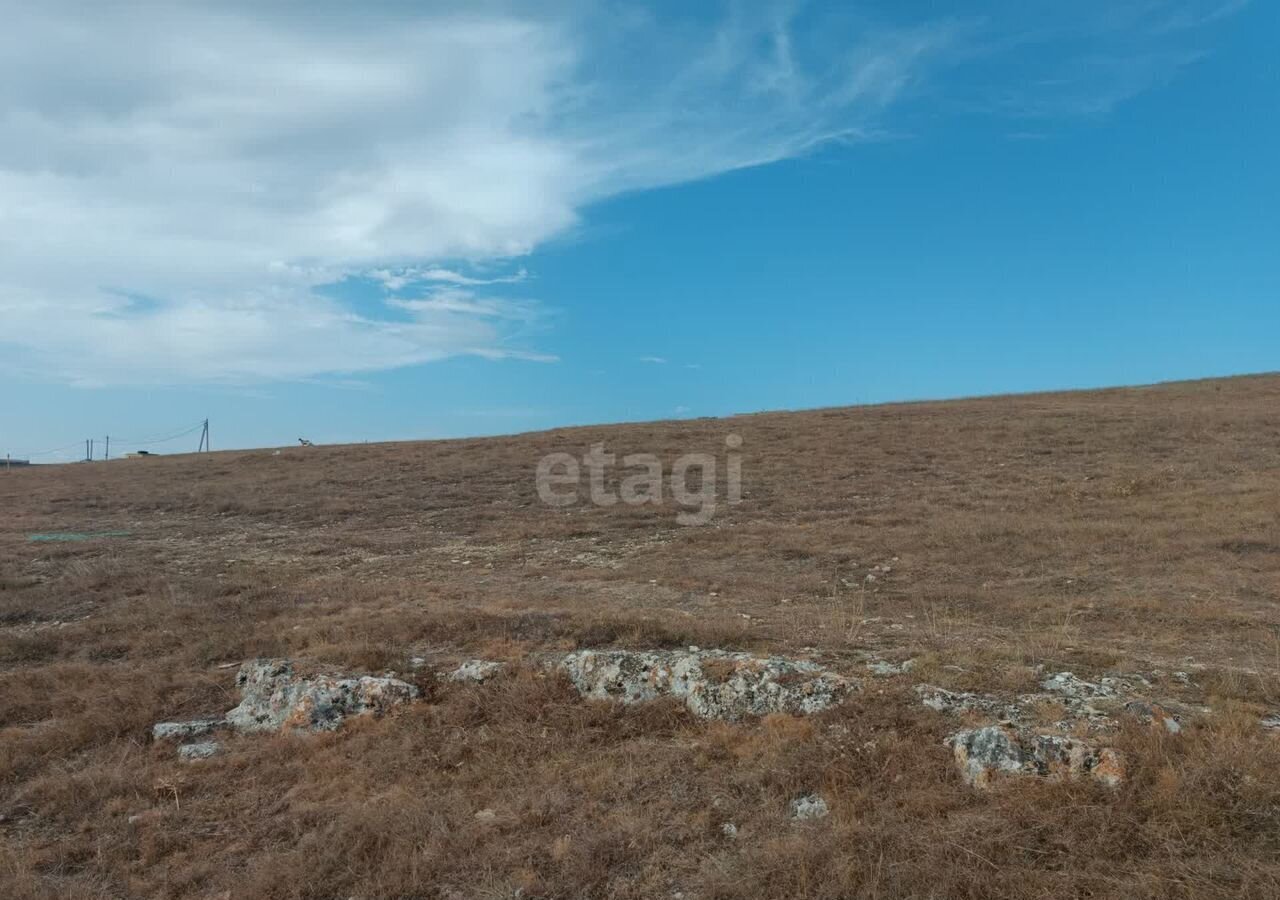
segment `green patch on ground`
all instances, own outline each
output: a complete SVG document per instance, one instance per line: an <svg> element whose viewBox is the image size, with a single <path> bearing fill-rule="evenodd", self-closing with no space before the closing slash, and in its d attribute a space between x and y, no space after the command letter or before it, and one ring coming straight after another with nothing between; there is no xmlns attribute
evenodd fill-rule
<svg viewBox="0 0 1280 900"><path fill-rule="evenodd" d="M106 538L128 537L132 533L125 531L103 531L99 532L57 532L28 534L27 539L31 542L75 542Z"/></svg>

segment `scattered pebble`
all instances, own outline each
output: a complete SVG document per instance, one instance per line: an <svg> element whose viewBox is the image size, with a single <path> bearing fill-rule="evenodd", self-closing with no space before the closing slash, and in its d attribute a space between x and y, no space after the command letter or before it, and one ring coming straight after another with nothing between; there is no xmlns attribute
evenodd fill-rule
<svg viewBox="0 0 1280 900"><path fill-rule="evenodd" d="M915 660L909 659L898 664L883 660L873 660L867 664L867 668L874 677L891 677L906 674L914 668Z"/></svg>
<svg viewBox="0 0 1280 900"><path fill-rule="evenodd" d="M801 821L821 819L829 815L829 807L824 798L816 794L810 794L791 800L790 815L792 819Z"/></svg>
<svg viewBox="0 0 1280 900"><path fill-rule="evenodd" d="M480 659L472 659L464 662L451 672L443 673L440 677L453 682L468 682L481 683L492 677L504 668L504 663Z"/></svg>
<svg viewBox="0 0 1280 900"><path fill-rule="evenodd" d="M204 719L180 722L165 722L153 724L152 735L154 740L183 740L208 734L224 724L224 719Z"/></svg>
<svg viewBox="0 0 1280 900"><path fill-rule="evenodd" d="M188 761L193 761L207 759L217 754L221 748L221 744L215 740L184 745L178 748L178 755L181 760Z"/></svg>

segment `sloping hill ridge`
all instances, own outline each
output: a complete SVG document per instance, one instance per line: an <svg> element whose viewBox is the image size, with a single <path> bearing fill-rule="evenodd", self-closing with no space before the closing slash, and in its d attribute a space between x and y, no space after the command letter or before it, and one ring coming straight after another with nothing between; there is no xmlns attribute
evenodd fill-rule
<svg viewBox="0 0 1280 900"><path fill-rule="evenodd" d="M555 430L503 438L231 452L0 472L0 885L13 897L1006 897L1280 897L1280 741L1266 724L1280 706L1280 375L1266 375L1142 387ZM401 678L412 701L314 733L225 734L207 759L185 760L151 725L221 716L236 703L238 667L254 659L289 660L298 672ZM668 665L692 672L746 713L711 717L698 681L673 681ZM994 747L1019 756L1028 777L994 777L972 760ZM837 701L811 704L797 691L797 671L841 685ZM629 705L604 699L629 671L646 679ZM30 533L114 534L80 543L30 542ZM769 714L765 689L800 698ZM592 465L595 445L617 459ZM658 466L661 486L640 477ZM647 489L662 502L632 502Z"/></svg>

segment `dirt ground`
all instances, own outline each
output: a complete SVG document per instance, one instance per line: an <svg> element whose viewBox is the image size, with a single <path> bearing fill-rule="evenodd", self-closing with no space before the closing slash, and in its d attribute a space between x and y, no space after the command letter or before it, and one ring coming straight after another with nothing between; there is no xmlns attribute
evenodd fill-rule
<svg viewBox="0 0 1280 900"><path fill-rule="evenodd" d="M0 471L0 896L16 898L197 897L222 898L1179 898L1280 896L1280 737L1258 723L1280 709L1280 375L1148 387L571 429L502 438L218 453ZM1000 694L1033 690L1044 672L1142 673L1166 696L1200 710L1175 735L1128 720L1108 739L1130 762L1121 787L1024 777L981 792L961 780L943 739L963 722L920 704L917 684ZM824 713L727 722L700 720L673 700L627 706L584 700L541 659L574 648L671 648L693 645L808 658L863 682L863 690ZM235 704L235 665L255 657L288 657L320 670L396 674L422 688L424 700L324 735L230 736L218 757L191 764L149 737L153 722L221 713ZM546 453L582 454L601 441L612 454L654 453L668 471L681 454L708 453L719 462L716 513L701 528L677 525L677 503L596 506L585 499L559 508L539 501L534 472ZM472 656L507 661L502 675L480 685L442 683L432 672ZM809 792L824 797L830 816L793 822L788 804ZM727 503L727 462L736 452L742 465L742 502ZM916 661L907 674L870 678L868 661ZM78 542L30 541L30 534L119 532ZM606 472L606 487L630 473L621 464Z"/></svg>

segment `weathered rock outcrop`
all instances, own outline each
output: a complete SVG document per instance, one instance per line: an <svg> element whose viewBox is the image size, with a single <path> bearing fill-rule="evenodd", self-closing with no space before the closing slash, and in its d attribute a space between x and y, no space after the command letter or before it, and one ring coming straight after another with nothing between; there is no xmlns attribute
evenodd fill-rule
<svg viewBox="0 0 1280 900"><path fill-rule="evenodd" d="M632 703L648 701L665 696L680 698L693 713L706 718L732 719L776 713L809 714L832 706L857 685L809 661L777 657L757 658L744 653L692 648L668 651L584 650L568 654L558 664L583 696Z"/></svg>
<svg viewBox="0 0 1280 900"><path fill-rule="evenodd" d="M1136 679L1111 676L1104 676L1096 682L1089 682L1068 671L1050 674L1040 682L1040 686L1045 690L1067 698L1081 701L1100 698L1111 698L1133 692ZM1143 686L1150 687L1149 683L1142 679Z"/></svg>
<svg viewBox="0 0 1280 900"><path fill-rule="evenodd" d="M924 706L938 711L952 714L977 713L1003 720L1016 720L1022 717L1022 710L1016 701L1006 701L994 696L965 692L952 691L928 684L915 685L915 691Z"/></svg>
<svg viewBox="0 0 1280 900"><path fill-rule="evenodd" d="M229 727L246 732L290 730L318 731L335 730L347 717L370 714L379 715L393 707L418 697L417 687L394 678L369 676L349 677L326 675L299 677L294 674L292 664L286 659L267 659L244 663L236 677L242 693L241 703L226 714L225 721Z"/></svg>
<svg viewBox="0 0 1280 900"><path fill-rule="evenodd" d="M1040 682L1041 692L1021 694L1013 697L952 691L926 684L917 685L915 689L923 705L941 712L953 714L976 714L998 721L1022 724L1036 719L1040 708L1047 706L1061 708L1064 717L1053 725L1064 732L1081 725L1092 732L1103 733L1114 730L1118 725L1117 717L1127 716L1158 725L1171 733L1180 732L1180 716L1209 712L1172 700L1151 701L1142 696L1152 690L1151 682L1139 675L1106 676L1095 682L1086 681L1069 672L1061 672L1046 677Z"/></svg>
<svg viewBox="0 0 1280 900"><path fill-rule="evenodd" d="M1059 779L1092 779L1113 788L1125 779L1125 763L1118 751L1066 736L1021 731L1005 723L956 732L947 739L947 744L952 748L957 766L966 782L978 788L990 787L1002 778L1013 776L1035 776Z"/></svg>
<svg viewBox="0 0 1280 900"><path fill-rule="evenodd" d="M1104 734L1117 728L1116 716L1129 716L1177 734L1181 727L1176 716L1168 708L1173 701L1158 704L1135 695L1153 688L1150 681L1138 675L1106 676L1093 683L1068 672L1059 672L1045 677L1039 682L1043 692L1023 694L1011 698L955 691L922 684L915 687L923 705L942 712L987 717L996 723L955 732L947 740L963 778L971 785L984 788L1007 776L1034 776L1063 779L1092 779L1113 787L1126 777L1123 757L1117 750L1068 734L1074 729L1085 729L1092 734ZM1040 708L1060 708L1066 715L1046 731L1034 726Z"/></svg>
<svg viewBox="0 0 1280 900"><path fill-rule="evenodd" d="M418 697L419 691L415 686L389 677L320 675L303 677L295 675L291 661L280 659L265 659L243 663L235 680L241 691L241 703L221 718L158 723L152 728L153 739L185 742L223 728L245 732L286 731L325 731L337 729L347 717L363 715L380 715L393 707ZM218 751L217 742L187 743L179 749L180 757L187 760L207 758Z"/></svg>

